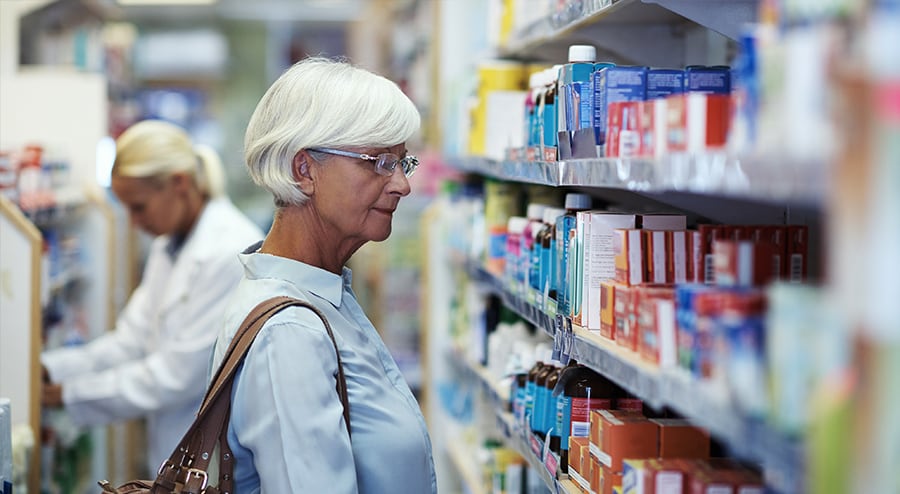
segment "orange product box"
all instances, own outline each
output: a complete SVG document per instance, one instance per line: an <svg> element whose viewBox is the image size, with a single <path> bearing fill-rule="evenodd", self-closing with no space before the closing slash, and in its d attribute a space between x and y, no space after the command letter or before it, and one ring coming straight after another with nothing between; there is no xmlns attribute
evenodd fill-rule
<svg viewBox="0 0 900 494"><path fill-rule="evenodd" d="M600 287L600 335L614 341L616 337L615 331L616 329L615 308L615 300L616 284L610 281L603 281Z"/></svg>
<svg viewBox="0 0 900 494"><path fill-rule="evenodd" d="M687 489L687 479L680 462L676 462L669 460L650 458L652 459L625 459L623 470L623 493L628 494L684 494Z"/></svg>
<svg viewBox="0 0 900 494"><path fill-rule="evenodd" d="M730 120L730 95L723 94L687 93L686 98L686 151L693 153L699 153L712 148L722 148L726 143Z"/></svg>
<svg viewBox="0 0 900 494"><path fill-rule="evenodd" d="M642 230L636 229L615 229L614 243L616 274L615 282L630 286L637 285L644 281L644 263Z"/></svg>
<svg viewBox="0 0 900 494"><path fill-rule="evenodd" d="M667 262L666 271L666 282L671 283L685 283L689 281L688 271L689 263L689 232L685 230L671 230L666 232L666 258Z"/></svg>
<svg viewBox="0 0 900 494"><path fill-rule="evenodd" d="M619 417L632 416L643 417L642 412L637 410L624 410L594 409L590 411L589 451L595 458L598 457L601 451L602 437L602 426L603 416L606 415L613 417ZM622 402L621 398L617 401Z"/></svg>
<svg viewBox="0 0 900 494"><path fill-rule="evenodd" d="M787 270L785 278L792 283L800 283L806 279L808 272L808 227L803 225L791 225L787 227Z"/></svg>
<svg viewBox="0 0 900 494"><path fill-rule="evenodd" d="M602 487L601 481L603 474L602 466L596 458L592 456L590 459L590 472L589 485L592 493L599 494Z"/></svg>
<svg viewBox="0 0 900 494"><path fill-rule="evenodd" d="M601 463L615 472L622 472L622 461L626 458L637 458L656 457L658 453L658 426L645 417L634 414L624 414L613 411L600 411L601 422L599 433L599 451L597 456Z"/></svg>
<svg viewBox="0 0 900 494"><path fill-rule="evenodd" d="M689 494L736 494L732 477L727 471L721 471L711 470L698 465L698 466L688 473L689 479Z"/></svg>
<svg viewBox="0 0 900 494"><path fill-rule="evenodd" d="M649 362L665 366L676 365L675 315L674 304L674 287L670 285L645 285L639 287L638 326L637 350L643 359Z"/></svg>
<svg viewBox="0 0 900 494"><path fill-rule="evenodd" d="M623 487L623 476L621 472L616 472L605 466L600 465L600 474L598 480L598 485L595 491L598 494L612 494L617 487L620 491Z"/></svg>
<svg viewBox="0 0 900 494"><path fill-rule="evenodd" d="M641 139L641 146L640 155L647 157L664 157L667 153L667 136L666 132L667 114L667 100L663 98L640 102L639 106L640 116L639 122Z"/></svg>
<svg viewBox="0 0 900 494"><path fill-rule="evenodd" d="M694 458L705 459L709 457L710 451L710 436L707 430L699 427L684 419L661 418L659 419L650 419L659 426L659 458Z"/></svg>
<svg viewBox="0 0 900 494"><path fill-rule="evenodd" d="M616 283L614 290L614 301L613 318L615 325L614 332L614 338L620 345L625 346L624 340L631 338L632 339L630 303L631 293L635 288Z"/></svg>
<svg viewBox="0 0 900 494"><path fill-rule="evenodd" d="M590 473L590 463L589 438L585 437L569 437L568 473L580 487L585 488L589 487L589 483Z"/></svg>
<svg viewBox="0 0 900 494"><path fill-rule="evenodd" d="M666 231L644 230L643 233L644 237L643 241L645 246L645 281L652 283L667 283L667 277L666 236Z"/></svg>

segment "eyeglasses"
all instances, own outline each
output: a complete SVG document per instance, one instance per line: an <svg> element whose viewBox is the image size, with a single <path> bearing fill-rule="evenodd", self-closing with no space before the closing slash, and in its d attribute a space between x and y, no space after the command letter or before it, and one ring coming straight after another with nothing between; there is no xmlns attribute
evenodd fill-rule
<svg viewBox="0 0 900 494"><path fill-rule="evenodd" d="M408 155L402 159L393 153L382 153L376 156L366 154L328 148L313 147L306 150L310 151L348 157L374 162L376 172L385 176L391 176L399 164L403 173L407 178L411 177L419 165L418 159L414 156Z"/></svg>

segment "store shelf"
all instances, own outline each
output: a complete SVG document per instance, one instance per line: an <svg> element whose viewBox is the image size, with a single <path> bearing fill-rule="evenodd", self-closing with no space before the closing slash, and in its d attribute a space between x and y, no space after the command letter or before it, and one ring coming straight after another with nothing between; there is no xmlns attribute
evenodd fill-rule
<svg viewBox="0 0 900 494"><path fill-rule="evenodd" d="M617 61L662 66L684 58L685 52L682 42L684 26L697 25L713 30L731 39L738 39L744 26L757 18L758 0L730 0L726 2L713 2L701 0L620 0L603 2L607 5L595 6L593 2L583 2L583 8L572 1L573 7L561 12L555 12L515 31L500 52L507 58L533 58L537 56L556 60L565 59L565 52L570 44L587 42L596 45L602 58L610 58Z"/></svg>
<svg viewBox="0 0 900 494"><path fill-rule="evenodd" d="M711 383L697 380L677 370L664 370L642 360L635 353L619 347L595 332L584 329L567 321L543 327L553 338L557 345L564 345L562 351L580 363L597 371L656 409L667 407L692 420L698 425L705 428L726 447L733 456L764 465L774 492L802 492L802 488L796 484L802 480L805 451L802 441L779 432L760 420L751 418L735 407L725 392L716 390ZM505 301L512 301L508 306L530 322L550 319L549 315L506 290L502 280L496 278L473 262L469 264L470 275L475 279L481 280Z"/></svg>
<svg viewBox="0 0 900 494"><path fill-rule="evenodd" d="M461 171L475 173L500 179L558 187L594 187L658 193L671 191L767 201L817 205L821 204L828 188L826 163L800 162L763 156L736 157L723 153L710 152L696 155L673 155L658 159L636 158L611 158L583 159L553 162L496 161L485 158L471 157L456 161L455 166Z"/></svg>

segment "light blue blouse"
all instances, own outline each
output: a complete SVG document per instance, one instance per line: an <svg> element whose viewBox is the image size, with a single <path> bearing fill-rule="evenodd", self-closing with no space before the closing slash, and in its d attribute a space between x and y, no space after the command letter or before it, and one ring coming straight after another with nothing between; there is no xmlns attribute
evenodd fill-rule
<svg viewBox="0 0 900 494"><path fill-rule="evenodd" d="M217 368L239 324L257 303L274 296L285 295L307 300L323 312L331 324L343 363L350 405L352 443L348 436L342 414L343 407L335 390L337 363L333 346L320 319L311 310L292 306L268 320L252 345L234 383L228 440L236 461L235 483L236 493L434 493L437 488L430 440L420 408L378 333L363 312L351 288L351 271L345 267L342 276L289 259L255 252L240 254L245 274L233 296L215 348L212 365Z"/></svg>

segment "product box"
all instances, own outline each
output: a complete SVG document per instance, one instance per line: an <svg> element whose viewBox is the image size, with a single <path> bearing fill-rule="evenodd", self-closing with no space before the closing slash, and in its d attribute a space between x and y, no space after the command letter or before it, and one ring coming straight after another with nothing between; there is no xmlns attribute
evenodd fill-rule
<svg viewBox="0 0 900 494"><path fill-rule="evenodd" d="M631 319L636 319L636 315L633 314L631 306L631 292L636 289L619 283L614 283L614 300L613 319L615 326L612 332L614 339L620 346L634 350L636 345L636 332L632 330L633 324Z"/></svg>
<svg viewBox="0 0 900 494"><path fill-rule="evenodd" d="M680 94L684 92L684 70L678 69L649 69L647 73L647 78L646 99L649 100L663 99L668 96L674 94Z"/></svg>
<svg viewBox="0 0 900 494"><path fill-rule="evenodd" d="M638 217L632 214L618 214L593 211L585 222L587 226L584 230L586 237L591 240L585 242L584 257L584 268L582 304L581 312L587 314L587 321L582 320L582 325L591 330L601 330L602 321L601 310L601 283L611 281L616 278L616 257L615 244L616 230L634 228Z"/></svg>
<svg viewBox="0 0 900 494"><path fill-rule="evenodd" d="M714 268L716 284L720 286L737 286L741 287L762 286L767 284L775 279L772 269L777 250L776 245L766 242L723 240L716 240L713 244L713 250Z"/></svg>
<svg viewBox="0 0 900 494"><path fill-rule="evenodd" d="M710 451L710 435L705 429L698 427L689 421L684 419L661 418L651 420L659 426L659 458L690 458L705 459L709 457Z"/></svg>
<svg viewBox="0 0 900 494"><path fill-rule="evenodd" d="M627 458L643 458L656 457L658 453L658 426L645 417L627 412L607 411L600 411L599 444L599 450L596 455L602 465L608 468L613 472L622 472L622 461Z"/></svg>
<svg viewBox="0 0 900 494"><path fill-rule="evenodd" d="M591 255L589 251L591 247L590 237L591 223L591 216L590 211L578 211L576 214L575 227L570 233L573 237L574 242L570 242L570 253L567 276L568 284L565 294L568 299L570 315L574 324L584 327L588 327L588 313L585 309L592 305L589 300L584 300L589 292L590 277L589 276Z"/></svg>
<svg viewBox="0 0 900 494"><path fill-rule="evenodd" d="M645 361L665 367L676 366L677 357L675 307L674 303L675 295L674 287L670 285L643 285L637 289L639 302L638 317L637 351Z"/></svg>
<svg viewBox="0 0 900 494"><path fill-rule="evenodd" d="M792 225L787 227L787 248L788 262L786 278L790 283L799 283L805 281L808 273L808 227L801 225Z"/></svg>
<svg viewBox="0 0 900 494"><path fill-rule="evenodd" d="M600 494L602 491L603 468L596 457L591 456L590 460L591 468L590 481L589 483L591 492L595 494Z"/></svg>
<svg viewBox="0 0 900 494"><path fill-rule="evenodd" d="M598 494L613 494L614 490L617 489L621 490L623 486L623 474L619 471L615 471L605 466L601 465L597 488L594 490Z"/></svg>
<svg viewBox="0 0 900 494"><path fill-rule="evenodd" d="M685 94L687 108L686 113L686 151L693 153L700 153L706 150L722 148L726 145L729 128L731 121L731 100L729 94L709 94L693 92Z"/></svg>
<svg viewBox="0 0 900 494"><path fill-rule="evenodd" d="M639 227L646 230L682 230L686 229L686 215L676 214L654 213L656 214L641 214L639 218Z"/></svg>
<svg viewBox="0 0 900 494"><path fill-rule="evenodd" d="M731 94L731 71L729 67L725 66L688 66L684 71L684 92L690 92L710 94L727 95Z"/></svg>
<svg viewBox="0 0 900 494"><path fill-rule="evenodd" d="M644 281L645 266L644 265L644 249L642 231L638 229L616 229L615 234L614 241L616 276L615 278L616 282L629 286L638 285Z"/></svg>
<svg viewBox="0 0 900 494"><path fill-rule="evenodd" d="M598 409L591 409L589 417L589 453L596 458L600 455L601 451L602 433L603 416L618 417L643 417L642 411L633 410L620 410Z"/></svg>
<svg viewBox="0 0 900 494"><path fill-rule="evenodd" d="M569 437L568 468L568 475L574 479L582 488L589 489L590 467L590 461L589 438L585 437Z"/></svg>
<svg viewBox="0 0 900 494"><path fill-rule="evenodd" d="M630 158L645 155L642 145L641 130L642 124L640 120L642 116L641 107L644 102L634 101L618 102L610 103L608 107L607 136L606 140L605 153L606 157L615 157Z"/></svg>
<svg viewBox="0 0 900 494"><path fill-rule="evenodd" d="M712 249L714 240L721 239L725 239L727 231L719 225L702 224L698 226L698 235L694 236L695 241L694 250L699 257L699 262L695 262L695 281L699 283L711 284L715 283L714 258Z"/></svg>
<svg viewBox="0 0 900 494"><path fill-rule="evenodd" d="M605 145L607 141L607 130L609 107L611 103L626 101L641 101L646 100L646 84L647 68L638 66L618 66L603 68L593 74L594 94L593 126L597 145Z"/></svg>
<svg viewBox="0 0 900 494"><path fill-rule="evenodd" d="M666 283L672 283L683 284L689 281L688 269L689 265L689 232L685 230L673 230L666 232L666 248L667 270Z"/></svg>
<svg viewBox="0 0 900 494"><path fill-rule="evenodd" d="M667 118L667 100L663 98L644 101L639 103L639 117L638 122L641 141L639 156L652 157L660 158L667 154L666 126Z"/></svg>
<svg viewBox="0 0 900 494"><path fill-rule="evenodd" d="M676 462L657 459L629 459L624 461L622 486L624 494L686 494L687 486L687 479L680 462Z"/></svg>
<svg viewBox="0 0 900 494"><path fill-rule="evenodd" d="M666 231L658 230L643 230L643 242L645 246L645 282L662 284L667 282L667 266Z"/></svg>
<svg viewBox="0 0 900 494"><path fill-rule="evenodd" d="M615 311L615 299L616 283L609 281L601 282L600 293L600 335L614 341L616 337L615 332L616 328Z"/></svg>
<svg viewBox="0 0 900 494"><path fill-rule="evenodd" d="M774 251L772 257L772 279L784 279L787 263L786 247L787 241L787 227L774 225L775 226L753 226L750 238L753 242L768 243L774 245Z"/></svg>

